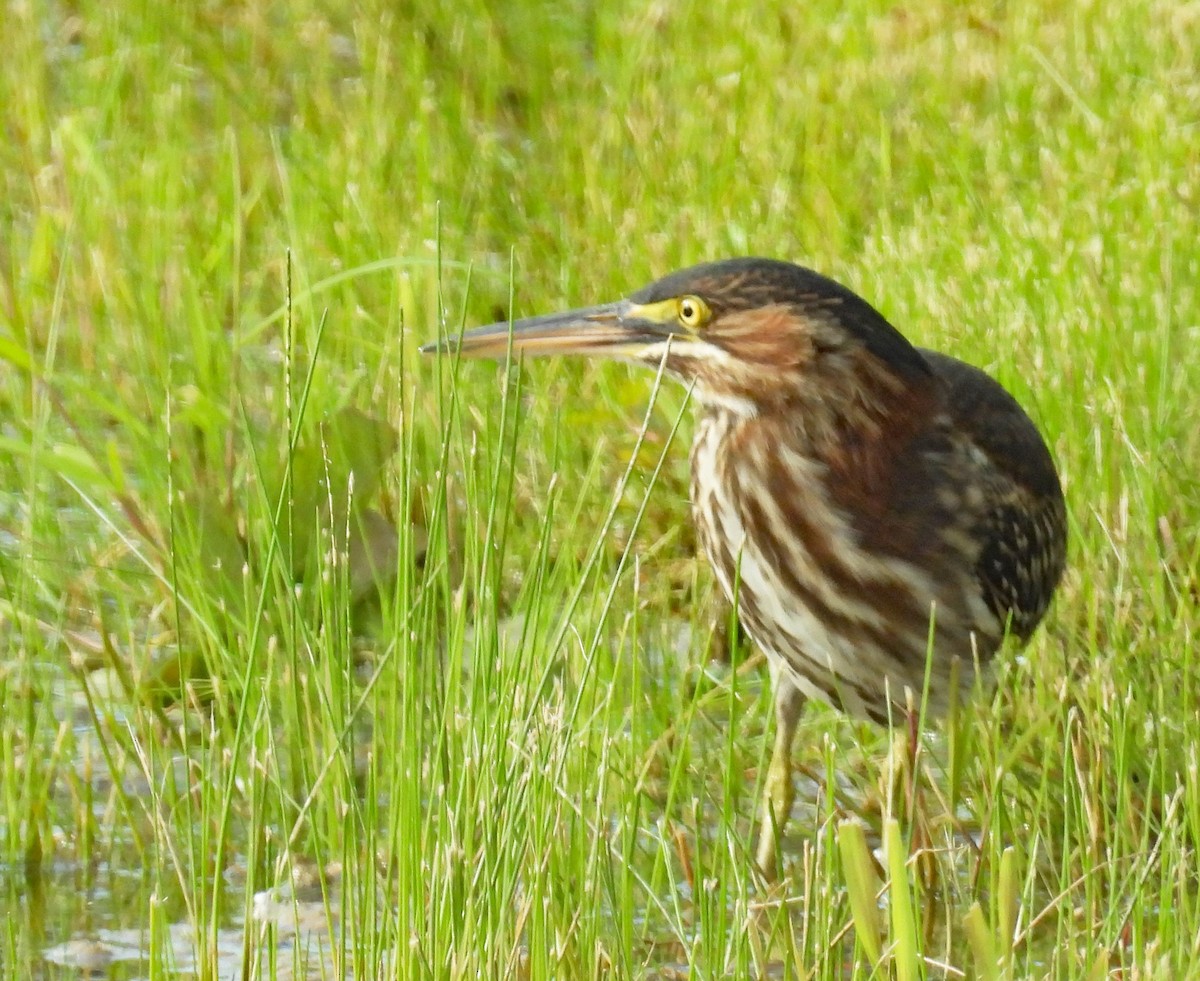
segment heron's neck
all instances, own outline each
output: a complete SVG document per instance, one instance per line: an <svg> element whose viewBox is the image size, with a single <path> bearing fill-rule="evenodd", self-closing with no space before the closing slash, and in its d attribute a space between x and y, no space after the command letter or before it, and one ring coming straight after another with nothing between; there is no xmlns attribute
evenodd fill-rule
<svg viewBox="0 0 1200 981"><path fill-rule="evenodd" d="M937 406L934 386L906 384L889 375L860 370L831 378L798 378L795 384L750 392L744 388L695 385L694 394L704 413L725 432L736 427L759 431L793 451L819 462L844 463L847 457L866 456L888 458L899 452L910 437L927 425Z"/></svg>
<svg viewBox="0 0 1200 981"><path fill-rule="evenodd" d="M701 406L705 414L724 417L731 421L750 420L760 416L760 404L752 397L732 391L714 390L696 385L693 390L693 396Z"/></svg>

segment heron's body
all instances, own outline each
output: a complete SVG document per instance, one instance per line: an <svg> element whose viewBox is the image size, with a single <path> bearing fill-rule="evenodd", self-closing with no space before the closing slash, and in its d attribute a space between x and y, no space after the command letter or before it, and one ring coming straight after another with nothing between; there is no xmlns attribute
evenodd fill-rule
<svg viewBox="0 0 1200 981"><path fill-rule="evenodd" d="M925 689L927 655L933 652L942 666L957 656L962 669L953 676L969 687L976 665L986 665L1008 632L1024 641L1042 617L1061 571L1065 518L1061 495L1023 486L993 462L991 441L972 432L971 421L983 401L1009 428L1005 452L1026 454L1034 471L1054 475L1048 454L1032 423L1002 387L974 368L932 352L921 352L932 369L917 391L900 395L911 424L904 437L889 428L823 444L808 432L813 410L765 415L723 403L703 407L692 451L692 511L702 548L750 634L776 663L777 677L854 715L886 724L890 703L903 705L906 687L919 697ZM933 669L928 676L929 707L937 714L948 703L951 672ZM977 395L964 401L964 383Z"/></svg>
<svg viewBox="0 0 1200 981"><path fill-rule="evenodd" d="M463 356L500 356L512 352L604 354L659 365L691 387L701 412L692 452L691 508L703 549L750 634L769 656L776 685L777 731L757 862L770 873L791 804L790 748L803 695L820 697L852 714L884 722L913 695L936 713L949 702L956 679L967 685L1009 636L1027 640L1047 608L1065 564L1066 508L1052 459L1034 424L1011 396L985 373L944 355L916 349L871 306L845 287L802 267L763 259L737 259L682 270L617 303L485 328L462 335L457 344Z"/></svg>

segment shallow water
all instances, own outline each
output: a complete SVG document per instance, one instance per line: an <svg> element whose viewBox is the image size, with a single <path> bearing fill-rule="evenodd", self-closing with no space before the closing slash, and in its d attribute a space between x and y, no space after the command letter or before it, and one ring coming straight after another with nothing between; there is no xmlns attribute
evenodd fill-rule
<svg viewBox="0 0 1200 981"><path fill-rule="evenodd" d="M156 895L147 875L135 870L119 871L104 863L90 870L63 866L36 872L1 867L0 913L9 933L7 948L15 953L20 963L44 964L47 977L140 978L152 975L189 976L197 972L198 937L181 898ZM215 930L205 944L212 952L211 964L219 981L240 981L247 963L259 965L259 972L272 963L278 978L353 976L341 970L330 923L336 923L336 881L329 908L312 886L284 887L255 894L250 923L238 912L231 914L228 925ZM234 881L224 884L228 908L241 911L244 884ZM151 966L148 958L152 943L162 962Z"/></svg>

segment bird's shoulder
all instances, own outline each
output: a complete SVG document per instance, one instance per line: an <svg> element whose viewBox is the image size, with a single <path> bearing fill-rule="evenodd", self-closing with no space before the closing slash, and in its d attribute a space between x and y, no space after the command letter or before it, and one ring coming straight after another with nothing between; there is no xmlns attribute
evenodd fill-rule
<svg viewBox="0 0 1200 981"><path fill-rule="evenodd" d="M942 386L942 416L945 421L938 438L949 478L957 477L957 522L970 526L970 533L980 546L974 570L987 604L1002 621L1011 617L1011 630L1016 636L1026 638L1043 615L1065 564L1066 514L1060 482L1050 451L1034 423L1010 393L984 371L946 355L922 351Z"/></svg>
<svg viewBox="0 0 1200 981"><path fill-rule="evenodd" d="M948 420L952 433L978 451L999 474L1036 498L1061 496L1060 484L1052 457L1040 432L1020 404L1002 385L983 370L945 354L919 349L942 387L941 408Z"/></svg>

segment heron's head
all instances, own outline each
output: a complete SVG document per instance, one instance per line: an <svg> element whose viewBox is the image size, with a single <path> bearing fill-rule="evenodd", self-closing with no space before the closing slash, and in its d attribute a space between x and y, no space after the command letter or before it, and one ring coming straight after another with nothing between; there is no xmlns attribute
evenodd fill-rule
<svg viewBox="0 0 1200 981"><path fill-rule="evenodd" d="M790 263L758 258L741 258L695 266L670 275L617 302L481 327L422 349L427 352L456 350L464 358L504 358L511 349L512 355L597 355L659 365L694 388L694 395L705 405L739 406L748 413L775 402L856 396L871 401L873 389L899 392L930 379L930 368L918 351L869 304L847 288L808 269Z"/></svg>

